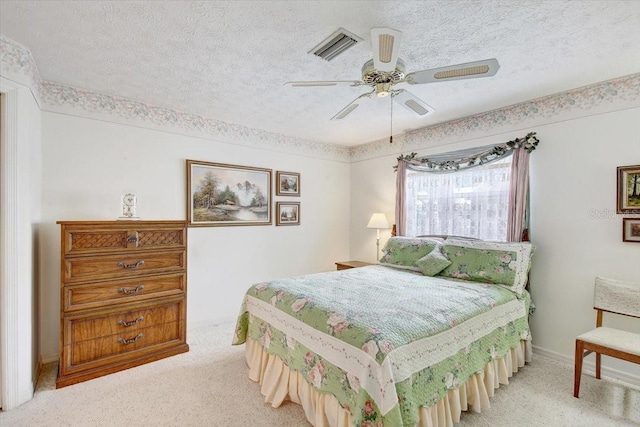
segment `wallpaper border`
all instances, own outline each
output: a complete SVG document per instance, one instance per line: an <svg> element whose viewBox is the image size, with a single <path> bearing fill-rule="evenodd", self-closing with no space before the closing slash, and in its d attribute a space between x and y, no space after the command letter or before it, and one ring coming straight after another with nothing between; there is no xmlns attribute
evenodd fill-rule
<svg viewBox="0 0 640 427"><path fill-rule="evenodd" d="M394 135L394 144L389 144L387 138L351 147L337 145L297 138L165 108L121 97L103 94L42 80L39 75L36 63L29 49L7 37L0 35L0 75L30 87L42 110L137 126L239 145L340 162L354 162L428 148L458 141L462 139L532 128L554 122L640 106L640 73L630 75L527 101L521 103L459 119L429 126L399 135Z"/></svg>
<svg viewBox="0 0 640 427"><path fill-rule="evenodd" d="M6 78L30 88L37 102L41 105L39 97L41 79L34 59L29 49L11 39L0 34L0 77Z"/></svg>
<svg viewBox="0 0 640 427"><path fill-rule="evenodd" d="M312 157L320 159L344 162L350 162L350 152L348 147L297 138L213 119L148 104L121 97L103 94L50 82L42 81L40 94L43 102L43 110L81 116L171 132L238 145Z"/></svg>
<svg viewBox="0 0 640 427"><path fill-rule="evenodd" d="M187 113L153 105L121 97L98 93L53 82L41 80L36 63L29 49L5 36L0 35L0 76L29 87L36 98L41 110L142 127L243 146L346 163L350 162L350 147L297 138Z"/></svg>
<svg viewBox="0 0 640 427"><path fill-rule="evenodd" d="M394 134L394 143L390 144L387 138L356 146L351 148L351 162L360 161L388 155L398 155L403 153L456 142L461 140L509 132L516 130L534 130L536 126L619 110L640 107L640 73L634 74L527 101L502 108L410 131L404 134L404 138L397 140Z"/></svg>

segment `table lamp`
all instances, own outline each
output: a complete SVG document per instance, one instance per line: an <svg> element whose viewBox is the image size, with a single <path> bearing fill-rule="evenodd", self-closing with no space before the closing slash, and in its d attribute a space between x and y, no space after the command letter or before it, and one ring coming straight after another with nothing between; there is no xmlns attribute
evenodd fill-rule
<svg viewBox="0 0 640 427"><path fill-rule="evenodd" d="M376 262L379 258L379 247L380 233L380 229L389 229L389 224L386 217L384 213L374 213L371 217L367 225L367 229L368 228L376 229L377 234L376 243L377 251Z"/></svg>

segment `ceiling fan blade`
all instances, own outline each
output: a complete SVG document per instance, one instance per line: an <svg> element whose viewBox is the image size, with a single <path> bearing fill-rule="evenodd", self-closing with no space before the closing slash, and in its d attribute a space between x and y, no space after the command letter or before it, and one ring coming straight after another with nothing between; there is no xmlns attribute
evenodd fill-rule
<svg viewBox="0 0 640 427"><path fill-rule="evenodd" d="M284 83L285 86L298 87L310 87L333 86L350 86L354 87L359 86L365 84L361 81L293 81Z"/></svg>
<svg viewBox="0 0 640 427"><path fill-rule="evenodd" d="M372 91L367 93L363 94L358 97L330 119L331 120L339 120L343 119L357 108L360 104L362 98L368 98L372 96L375 91Z"/></svg>
<svg viewBox="0 0 640 427"><path fill-rule="evenodd" d="M495 75L500 67L496 58L454 65L431 69L408 73L405 78L405 82L411 84L420 84L472 78L487 77Z"/></svg>
<svg viewBox="0 0 640 427"><path fill-rule="evenodd" d="M373 56L374 66L376 70L390 72L395 70L402 37L402 32L388 28L373 28L371 31L371 36Z"/></svg>
<svg viewBox="0 0 640 427"><path fill-rule="evenodd" d="M425 102L420 99L413 94L403 89L401 89L393 95L393 99L397 102L410 110L419 116L424 117L428 116L434 112L434 108L429 105Z"/></svg>

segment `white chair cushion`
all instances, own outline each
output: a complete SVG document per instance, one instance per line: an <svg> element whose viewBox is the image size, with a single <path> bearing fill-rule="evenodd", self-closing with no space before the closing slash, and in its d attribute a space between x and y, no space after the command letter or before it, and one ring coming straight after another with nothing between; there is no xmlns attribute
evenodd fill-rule
<svg viewBox="0 0 640 427"><path fill-rule="evenodd" d="M640 317L640 282L629 282L612 279L598 277L595 279L594 296L594 307L612 312L631 316Z"/></svg>
<svg viewBox="0 0 640 427"><path fill-rule="evenodd" d="M640 355L640 334L606 327L600 327L576 337L577 339L582 341L637 355Z"/></svg>

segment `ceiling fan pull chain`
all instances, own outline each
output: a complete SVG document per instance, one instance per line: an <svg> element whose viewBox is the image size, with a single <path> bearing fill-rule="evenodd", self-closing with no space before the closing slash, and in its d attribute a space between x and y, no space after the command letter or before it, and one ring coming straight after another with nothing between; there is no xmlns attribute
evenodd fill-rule
<svg viewBox="0 0 640 427"><path fill-rule="evenodd" d="M391 105L390 124L390 136L389 143L392 144L393 142L393 94L389 97Z"/></svg>

